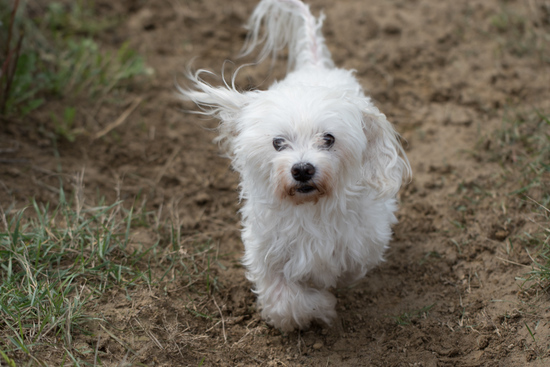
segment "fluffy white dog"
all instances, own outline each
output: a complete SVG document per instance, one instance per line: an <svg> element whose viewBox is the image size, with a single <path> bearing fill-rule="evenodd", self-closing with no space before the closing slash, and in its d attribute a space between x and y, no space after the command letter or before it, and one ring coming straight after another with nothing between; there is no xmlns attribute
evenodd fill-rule
<svg viewBox="0 0 550 367"><path fill-rule="evenodd" d="M365 94L351 71L335 68L321 31L323 17L314 18L305 4L298 0L262 0L248 22L249 36L243 52L249 54L259 43L264 43L260 59L289 47L289 72L284 80L275 83L266 91L238 92L233 82L222 87L212 87L200 78L201 70L189 76L195 86L193 90L179 88L184 97L200 106L203 114L215 116L221 120L218 141L241 177L240 195L245 205L241 208L245 253L243 262L247 269L247 278L253 283L262 317L270 324L284 331L306 328L314 319L329 324L336 315L335 308L336 300L329 288L355 282L381 261L392 234L391 225L397 222L393 212L397 209L395 197L404 178L412 171L393 127Z"/></svg>

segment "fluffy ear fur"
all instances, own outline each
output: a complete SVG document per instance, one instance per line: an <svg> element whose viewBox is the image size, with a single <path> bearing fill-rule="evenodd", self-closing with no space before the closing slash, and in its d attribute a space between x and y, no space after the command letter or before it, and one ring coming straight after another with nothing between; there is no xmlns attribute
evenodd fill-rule
<svg viewBox="0 0 550 367"><path fill-rule="evenodd" d="M220 146L221 151L232 159L233 154L232 143L233 138L237 135L237 122L241 112L245 105L250 102L253 92L240 93L234 86L234 77L230 86L224 79L224 87L213 87L201 78L201 74L214 74L206 70L201 69L193 74L189 72L186 77L193 83L193 89L187 89L177 86L183 100L192 101L201 108L200 114L211 116L220 120L220 124L218 128L219 135L215 140Z"/></svg>
<svg viewBox="0 0 550 367"><path fill-rule="evenodd" d="M385 115L377 111L364 112L364 130L367 140L367 146L363 159L363 171L368 183L377 189L381 197L388 197L395 196L400 188L403 179L410 179L412 171L408 160L399 141L399 136L395 131Z"/></svg>

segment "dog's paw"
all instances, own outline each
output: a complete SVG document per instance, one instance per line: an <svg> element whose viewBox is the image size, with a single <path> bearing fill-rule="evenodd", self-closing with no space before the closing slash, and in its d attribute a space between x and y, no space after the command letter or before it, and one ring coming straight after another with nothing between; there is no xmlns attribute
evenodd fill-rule
<svg viewBox="0 0 550 367"><path fill-rule="evenodd" d="M327 290L320 290L296 284L289 284L279 287L277 294L270 295L266 294L260 300L261 313L266 322L274 327L279 329L284 332L292 331L296 329L306 329L313 320L322 321L329 326L336 315L335 307L336 303L336 298Z"/></svg>

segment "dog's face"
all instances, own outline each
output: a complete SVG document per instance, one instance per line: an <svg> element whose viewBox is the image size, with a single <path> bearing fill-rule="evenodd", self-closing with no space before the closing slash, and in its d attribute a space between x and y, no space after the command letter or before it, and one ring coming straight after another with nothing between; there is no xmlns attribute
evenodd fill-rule
<svg viewBox="0 0 550 367"><path fill-rule="evenodd" d="M180 89L183 95L203 108L203 114L217 116L220 120L218 141L223 151L232 159L234 168L242 175L241 194L245 199L269 200L269 198L289 201L296 204L315 202L327 197L347 197L345 191L354 191L361 187L369 186L380 196L393 196L399 190L403 176L408 176L410 168L404 154L393 127L363 93L351 73L340 71L334 72L335 77L328 86L312 86L315 75L295 83L282 82L274 85L266 91L239 92L232 86L214 88L200 79L201 70L189 78L194 81L197 91Z"/></svg>
<svg viewBox="0 0 550 367"><path fill-rule="evenodd" d="M255 94L253 100L243 108L236 122L237 130L232 144L235 164L241 174L248 179L255 181L252 185L260 185L269 189L272 195L280 200L288 200L296 204L315 202L325 197L329 197L345 186L360 181L362 174L362 162L367 146L367 139L363 130L362 111L358 106L328 88L294 88L276 88Z"/></svg>

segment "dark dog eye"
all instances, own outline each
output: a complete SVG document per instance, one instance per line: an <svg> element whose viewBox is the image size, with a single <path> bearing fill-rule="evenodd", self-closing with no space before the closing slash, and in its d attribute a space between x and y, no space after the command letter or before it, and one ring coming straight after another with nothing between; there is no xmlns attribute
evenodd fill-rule
<svg viewBox="0 0 550 367"><path fill-rule="evenodd" d="M333 135L326 133L328 134L324 134L323 138L324 144L323 148L327 149L331 148L334 144L335 143L335 139Z"/></svg>
<svg viewBox="0 0 550 367"><path fill-rule="evenodd" d="M286 148L285 144L285 140L282 138L274 138L273 141L273 145L275 149L275 150L280 151L284 150Z"/></svg>

